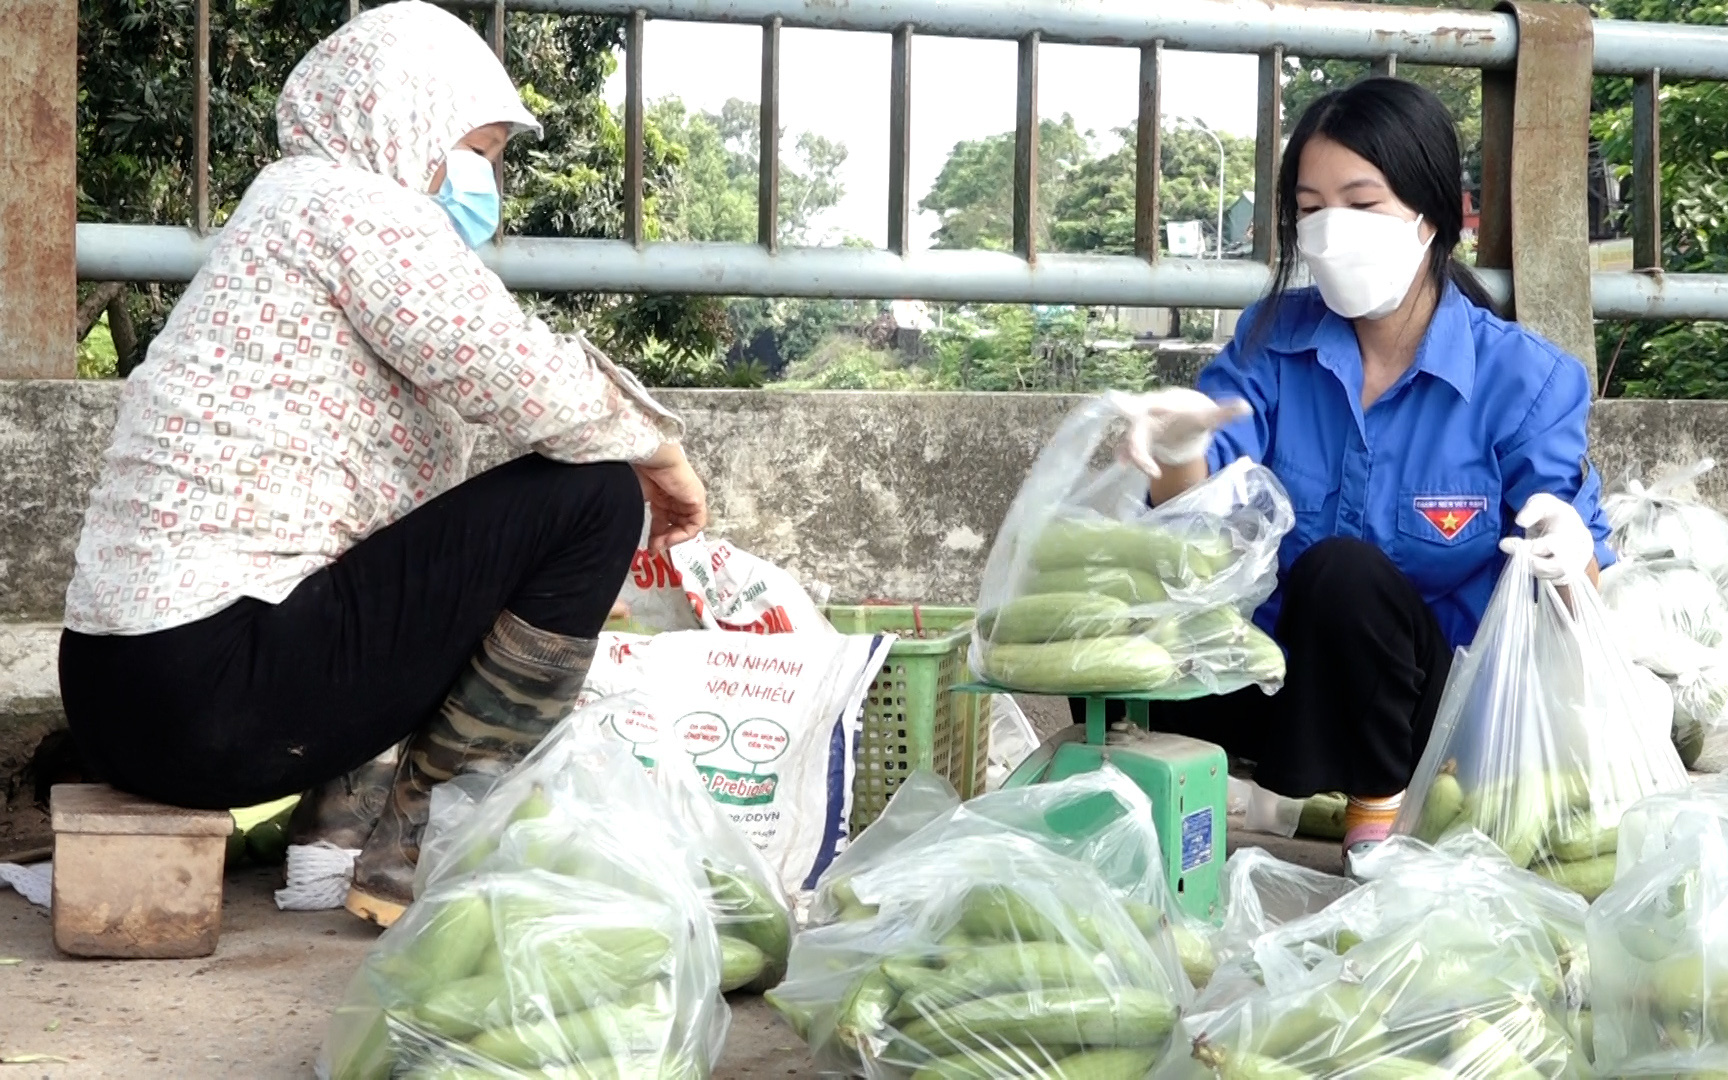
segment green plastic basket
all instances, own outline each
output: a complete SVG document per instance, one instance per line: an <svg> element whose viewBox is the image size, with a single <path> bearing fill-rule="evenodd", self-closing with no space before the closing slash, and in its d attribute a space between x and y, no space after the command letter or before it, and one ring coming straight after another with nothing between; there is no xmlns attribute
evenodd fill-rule
<svg viewBox="0 0 1728 1080"><path fill-rule="evenodd" d="M853 837L877 819L901 783L917 768L928 768L949 780L964 799L983 792L987 761L991 698L984 696L954 693L953 688L968 681L967 655L974 612L971 608L865 604L829 606L823 612L838 631L854 634L890 632L900 635L867 693L857 755L850 828Z"/></svg>

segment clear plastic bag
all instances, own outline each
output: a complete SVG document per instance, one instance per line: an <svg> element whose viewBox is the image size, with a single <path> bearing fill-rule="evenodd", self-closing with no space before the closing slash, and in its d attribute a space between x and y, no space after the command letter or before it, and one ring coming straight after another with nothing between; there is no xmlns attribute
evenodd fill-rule
<svg viewBox="0 0 1728 1080"><path fill-rule="evenodd" d="M1685 787L1688 779L1672 743L1646 720L1648 701L1630 658L1609 630L1601 598L1587 583L1562 589L1535 577L1527 548L1520 544L1508 560L1472 646L1453 665L1431 736L1394 829L1430 842L1456 829L1476 828L1494 840L1513 862L1593 899L1613 880L1616 829L1625 810L1646 795Z"/></svg>
<svg viewBox="0 0 1728 1080"><path fill-rule="evenodd" d="M1374 879L1312 913L1273 926L1234 954L1196 1012L1187 1018L1158 1077L1303 1077L1572 1077L1587 1069L1575 1046L1587 993L1588 968L1581 963L1585 906L1579 898L1510 865L1484 838L1460 836L1438 850L1399 836L1374 853ZM1298 907L1313 905L1313 893L1300 887L1292 891Z"/></svg>
<svg viewBox="0 0 1728 1080"><path fill-rule="evenodd" d="M1660 559L1647 562L1623 561L1602 572L1600 589L1617 631L1636 662L1666 679L1672 691L1673 737L1684 763L1690 768L1700 757L1707 734L1728 725L1728 602L1713 578L1688 560Z"/></svg>
<svg viewBox="0 0 1728 1080"><path fill-rule="evenodd" d="M1357 887L1350 879L1285 862L1259 847L1241 847L1229 857L1225 867L1225 917L1218 944L1221 955L1250 950L1253 941L1277 927L1318 914Z"/></svg>
<svg viewBox="0 0 1728 1080"><path fill-rule="evenodd" d="M880 819L836 861L821 881L811 914L815 923L853 920L870 914L851 884L856 877L891 866L916 851L1006 834L1022 836L1059 856L1091 867L1153 941L1167 970L1197 986L1205 985L1216 965L1210 925L1186 914L1176 903L1165 875L1160 842L1146 794L1116 768L1109 766L1060 781L1000 791L962 803L944 781L918 772L898 791Z"/></svg>
<svg viewBox="0 0 1728 1080"><path fill-rule="evenodd" d="M1603 509L1610 526L1609 546L1621 557L1638 561L1669 558L1688 559L1713 577L1719 587L1728 588L1728 519L1687 492L1696 480L1715 467L1713 459L1707 458L1645 487L1637 478L1628 480L1624 489L1603 499Z"/></svg>
<svg viewBox="0 0 1728 1080"><path fill-rule="evenodd" d="M1595 975L1595 1004L1592 1046L1599 1075L1617 1077L1721 1076L1728 1073L1728 838L1721 827L1720 806L1703 808L1707 827L1685 829L1665 842L1661 850L1631 867L1593 906L1587 920L1589 946Z"/></svg>
<svg viewBox="0 0 1728 1080"><path fill-rule="evenodd" d="M1011 507L988 559L981 587L972 651L972 669L1004 686L1035 693L1153 692L1170 699L1226 692L1256 684L1273 693L1283 682L1283 650L1249 621L1253 612L1275 589L1279 544L1295 520L1287 496L1270 470L1242 459L1166 504L1151 509L1145 475L1120 461L1096 467L1095 460L1121 421L1119 397L1105 394L1074 409L1034 464Z"/></svg>
<svg viewBox="0 0 1728 1080"><path fill-rule="evenodd" d="M722 959L721 991L764 991L776 986L785 973L793 932L793 921L789 903L775 874L762 854L743 836L702 785L688 754L672 752L670 746L658 754L651 778L695 846L705 874L704 897L719 934Z"/></svg>
<svg viewBox="0 0 1728 1080"><path fill-rule="evenodd" d="M1713 776L1702 779L1689 788L1650 797L1628 810L1621 820L1617 857L1617 878L1623 878L1643 862L1662 857L1679 842L1701 832L1718 833L1728 840L1728 777Z"/></svg>
<svg viewBox="0 0 1728 1080"><path fill-rule="evenodd" d="M1152 1070L1188 996L1187 983L1169 963L1173 945L1159 927L1140 927L1091 866L1062 857L1025 835L1007 832L955 835L904 850L845 879L856 914L798 935L787 978L768 999L810 1045L821 1070L873 1077L1140 1077Z"/></svg>
<svg viewBox="0 0 1728 1080"><path fill-rule="evenodd" d="M724 1038L729 1013L719 993L724 953L708 904L712 875L690 834L626 749L568 720L472 804L464 820L443 832L418 898L367 954L332 1022L319 1065L319 1076L348 1080L397 1076L525 1076L699 1078L707 1076Z"/></svg>
<svg viewBox="0 0 1728 1080"><path fill-rule="evenodd" d="M1011 694L991 695L991 720L988 761L986 775L986 791L998 791L1013 772L1039 745L1038 733Z"/></svg>
<svg viewBox="0 0 1728 1080"><path fill-rule="evenodd" d="M705 789L687 754L677 752L676 733L667 731L654 751L655 766L646 773L679 827L677 840L695 853L705 873L703 896L721 938L722 960L721 992L743 989L759 991L773 987L784 973L793 926L790 905L766 859L738 830ZM465 776L433 789L431 815L417 870L417 893L423 890L456 846L484 848L495 839L470 822L496 784L490 777ZM592 721L609 710L632 708L633 697L622 695L578 713L571 726L597 727Z"/></svg>

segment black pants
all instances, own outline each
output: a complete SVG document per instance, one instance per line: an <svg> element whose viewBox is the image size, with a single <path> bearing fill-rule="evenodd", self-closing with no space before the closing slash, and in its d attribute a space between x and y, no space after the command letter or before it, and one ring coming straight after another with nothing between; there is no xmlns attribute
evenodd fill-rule
<svg viewBox="0 0 1728 1080"><path fill-rule="evenodd" d="M644 500L635 474L626 464L564 465L531 454L472 478L363 540L332 564L303 581L279 605L248 598L193 624L133 637L62 634L59 675L70 729L89 768L117 788L172 805L214 809L251 805L303 791L365 762L424 724L501 612L507 609L537 628L580 638L598 634L627 574L641 532Z"/></svg>
<svg viewBox="0 0 1728 1080"><path fill-rule="evenodd" d="M1427 744L1451 663L1451 650L1434 615L1413 585L1379 549L1357 540L1334 538L1319 542L1298 558L1283 581L1283 602L1274 635L1287 653L1287 684L1273 697L1253 688L1220 697L1151 704L1151 727L1203 739L1255 763L1255 782L1292 799L1330 790L1372 799L1404 791ZM1070 703L1076 722L1083 721L1083 701ZM1121 717L1121 703L1112 701L1111 720Z"/></svg>

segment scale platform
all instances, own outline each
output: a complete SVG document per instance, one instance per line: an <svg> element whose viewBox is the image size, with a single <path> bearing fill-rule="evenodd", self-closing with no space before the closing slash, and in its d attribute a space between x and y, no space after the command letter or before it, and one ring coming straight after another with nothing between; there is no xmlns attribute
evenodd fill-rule
<svg viewBox="0 0 1728 1080"><path fill-rule="evenodd" d="M1098 769L1106 762L1119 769L1148 795L1161 848L1166 877L1179 905L1190 915L1216 923L1222 920L1222 871L1226 853L1227 757L1223 748L1205 741L1149 730L1149 702L1170 699L1169 692L1070 695L1086 700L1086 721L1054 735L1029 756L1004 783L1009 788L1059 780ZM1107 701L1124 700L1129 723L1109 729L1105 721ZM985 681L955 686L956 691L980 694L1013 694L1011 689ZM1093 823L1075 821L1075 832Z"/></svg>

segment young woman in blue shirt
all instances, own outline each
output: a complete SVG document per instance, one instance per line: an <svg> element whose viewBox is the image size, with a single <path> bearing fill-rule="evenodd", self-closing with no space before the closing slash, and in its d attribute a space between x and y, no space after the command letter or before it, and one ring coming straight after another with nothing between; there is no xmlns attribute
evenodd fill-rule
<svg viewBox="0 0 1728 1080"><path fill-rule="evenodd" d="M1609 563L1599 481L1586 456L1591 384L1583 364L1533 332L1498 317L1470 271L1452 258L1462 230L1461 160L1453 121L1437 98L1414 83L1374 77L1315 101L1292 131L1279 174L1279 259L1269 297L1244 313L1237 337L1200 376L1196 388L1144 394L1123 451L1150 475L1153 503L1167 500L1243 455L1270 467L1289 493L1296 523L1280 550L1280 587L1255 618L1287 651L1288 682L1275 697L1255 691L1164 706L1154 725L1208 739L1255 763L1258 784L1289 797L1339 790L1350 796L1344 852L1357 853L1385 838L1430 733L1454 650L1473 638L1504 561L1503 543L1522 530L1546 577L1581 582ZM1306 265L1316 287L1290 288L1298 258Z"/></svg>

